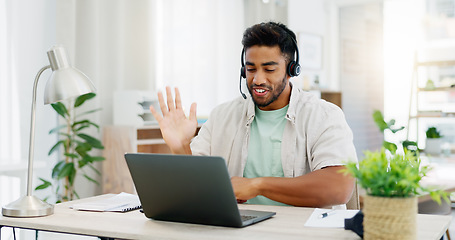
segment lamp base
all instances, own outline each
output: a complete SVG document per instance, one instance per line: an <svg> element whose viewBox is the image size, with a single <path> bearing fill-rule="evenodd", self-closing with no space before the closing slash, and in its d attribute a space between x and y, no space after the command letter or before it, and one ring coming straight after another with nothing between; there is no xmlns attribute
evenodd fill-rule
<svg viewBox="0 0 455 240"><path fill-rule="evenodd" d="M25 196L7 205L2 208L2 215L10 217L36 217L45 216L53 214L54 210L54 206L43 201L33 196Z"/></svg>

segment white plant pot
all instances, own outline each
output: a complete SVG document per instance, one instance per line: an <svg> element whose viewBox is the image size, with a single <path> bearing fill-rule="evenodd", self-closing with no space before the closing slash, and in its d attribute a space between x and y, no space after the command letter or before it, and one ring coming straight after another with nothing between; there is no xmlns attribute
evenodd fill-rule
<svg viewBox="0 0 455 240"><path fill-rule="evenodd" d="M441 152L441 148L442 142L441 138L427 138L426 141L425 153L429 155L439 155Z"/></svg>

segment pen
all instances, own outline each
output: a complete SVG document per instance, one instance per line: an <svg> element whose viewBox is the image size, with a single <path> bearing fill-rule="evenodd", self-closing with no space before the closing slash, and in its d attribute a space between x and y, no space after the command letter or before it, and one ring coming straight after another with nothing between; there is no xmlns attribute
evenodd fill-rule
<svg viewBox="0 0 455 240"><path fill-rule="evenodd" d="M324 218L329 216L335 214L335 210L332 210L321 214L319 217L320 218Z"/></svg>

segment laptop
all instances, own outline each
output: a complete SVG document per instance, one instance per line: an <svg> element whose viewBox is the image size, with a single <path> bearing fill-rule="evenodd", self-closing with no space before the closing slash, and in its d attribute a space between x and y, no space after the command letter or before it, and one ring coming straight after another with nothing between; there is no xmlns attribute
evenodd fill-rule
<svg viewBox="0 0 455 240"><path fill-rule="evenodd" d="M231 227L243 227L269 218L277 213L271 212L247 210L240 210L239 211L224 158L211 156L171 155L161 154L127 153L125 158L129 169L146 217L156 220L211 225Z"/></svg>

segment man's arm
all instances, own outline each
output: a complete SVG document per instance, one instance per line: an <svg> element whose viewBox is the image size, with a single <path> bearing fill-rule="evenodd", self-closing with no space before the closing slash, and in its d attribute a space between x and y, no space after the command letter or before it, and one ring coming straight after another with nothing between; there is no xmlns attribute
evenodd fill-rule
<svg viewBox="0 0 455 240"><path fill-rule="evenodd" d="M196 108L196 102L191 105L189 118L184 113L178 88L175 88L175 103L173 99L170 87L166 87L167 103L165 103L162 92L158 92L158 98L162 115L157 112L151 105L150 110L157 121L160 127L163 138L173 154L186 154L191 155L190 143L196 132L197 127Z"/></svg>
<svg viewBox="0 0 455 240"><path fill-rule="evenodd" d="M291 178L268 177L250 178L234 177L231 179L236 197L240 202L262 195L270 199L287 204L296 206L315 207L325 207L347 203L351 197L354 187L355 182L354 178L345 175L338 171L344 168L343 166L332 166L311 172L302 176Z"/></svg>

